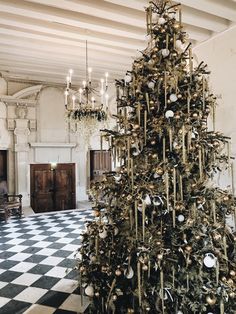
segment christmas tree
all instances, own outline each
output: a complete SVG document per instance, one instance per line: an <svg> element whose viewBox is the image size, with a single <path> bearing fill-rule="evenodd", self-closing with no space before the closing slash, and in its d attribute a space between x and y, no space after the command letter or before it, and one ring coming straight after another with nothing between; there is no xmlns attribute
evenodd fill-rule
<svg viewBox="0 0 236 314"><path fill-rule="evenodd" d="M209 183L217 172L226 170L233 174L232 159L229 150L230 139L215 130L215 113L216 99L209 89L207 67L203 62L194 68L191 45L187 41L187 36L183 29L181 19L181 6L166 0L160 0L151 3L147 10L147 30L149 38L148 46L134 62L131 71L127 72L124 80L117 81L117 126L115 130L102 130L102 139L107 141L112 152L116 170L107 174L102 182L96 183L93 188L95 220L87 224L80 250L79 270L81 290L94 301L90 312L99 313L166 313L173 314L206 313L211 314L236 313L236 234L226 224L226 216L235 214L235 199L233 195L233 183L226 191ZM207 123L210 113L213 117L213 128L209 128Z"/></svg>

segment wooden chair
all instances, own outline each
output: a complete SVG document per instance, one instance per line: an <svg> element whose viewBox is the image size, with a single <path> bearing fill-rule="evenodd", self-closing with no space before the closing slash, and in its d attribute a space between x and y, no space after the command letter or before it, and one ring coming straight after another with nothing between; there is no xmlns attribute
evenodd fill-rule
<svg viewBox="0 0 236 314"><path fill-rule="evenodd" d="M7 222L11 215L17 215L20 219L22 216L22 195L20 194L16 195L12 194L5 194L2 196L0 196L0 217L1 215L4 219L6 223Z"/></svg>

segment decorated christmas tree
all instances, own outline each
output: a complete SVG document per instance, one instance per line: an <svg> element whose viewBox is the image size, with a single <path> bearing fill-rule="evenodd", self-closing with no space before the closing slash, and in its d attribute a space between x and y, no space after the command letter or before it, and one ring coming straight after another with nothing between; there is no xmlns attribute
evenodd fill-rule
<svg viewBox="0 0 236 314"><path fill-rule="evenodd" d="M205 64L193 65L192 49L183 30L181 19L181 6L166 0L160 0L151 3L147 10L147 30L149 38L148 48L134 61L131 71L127 72L124 80L117 81L117 126L115 130L102 130L101 141L107 141L113 156L115 171L106 174L104 180L93 186L95 220L88 223L83 238L78 265L81 291L92 299L93 303L90 311L96 313L161 313L176 314L205 313L236 314L236 235L226 223L227 216L235 214L235 199L233 195L233 183L226 191L214 186L211 182L215 174L220 171L228 171L231 176L233 171L229 147L230 139L215 130L215 113L216 99L207 86L209 73ZM210 130L207 123L209 115L213 115L213 125Z"/></svg>

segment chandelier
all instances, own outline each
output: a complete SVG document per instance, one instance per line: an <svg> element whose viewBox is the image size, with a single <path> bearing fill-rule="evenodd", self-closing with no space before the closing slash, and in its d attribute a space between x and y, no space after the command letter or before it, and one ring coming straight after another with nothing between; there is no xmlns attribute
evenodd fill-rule
<svg viewBox="0 0 236 314"><path fill-rule="evenodd" d="M108 73L105 73L105 80L103 77L100 81L100 88L101 89L97 90L92 83L92 68L88 67L88 45L86 40L86 65L85 80L82 81L82 84L78 90L74 90L72 87L72 79L73 71L71 68L66 79L65 101L66 117L68 123L69 123L71 131L82 131L83 133L87 132L89 136L97 128L97 124L106 121L108 116L108 103L109 95L107 94L108 88Z"/></svg>

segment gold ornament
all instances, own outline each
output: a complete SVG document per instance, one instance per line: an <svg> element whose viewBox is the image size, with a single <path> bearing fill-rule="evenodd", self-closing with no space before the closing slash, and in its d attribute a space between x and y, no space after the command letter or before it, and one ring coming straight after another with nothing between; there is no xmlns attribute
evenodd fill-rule
<svg viewBox="0 0 236 314"><path fill-rule="evenodd" d="M236 271L232 270L230 272L230 276L233 277L235 277L236 275Z"/></svg>
<svg viewBox="0 0 236 314"><path fill-rule="evenodd" d="M212 295L208 295L206 298L207 303L212 306L213 304L214 306L217 300L216 297Z"/></svg>
<svg viewBox="0 0 236 314"><path fill-rule="evenodd" d="M115 272L116 277L117 276L121 276L122 273L120 269L117 269Z"/></svg>

